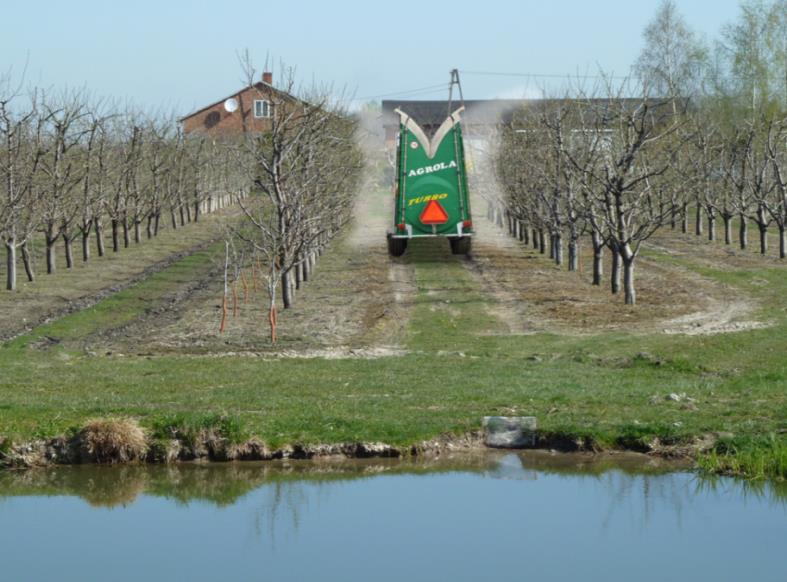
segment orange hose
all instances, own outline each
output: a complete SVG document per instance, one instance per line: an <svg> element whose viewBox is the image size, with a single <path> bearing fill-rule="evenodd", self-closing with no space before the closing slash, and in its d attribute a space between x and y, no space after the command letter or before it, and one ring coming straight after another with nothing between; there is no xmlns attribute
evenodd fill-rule
<svg viewBox="0 0 787 582"><path fill-rule="evenodd" d="M239 313L238 295L237 291L237 287L236 283L233 283L232 287L233 307L232 312L233 310L233 317L237 317Z"/></svg>
<svg viewBox="0 0 787 582"><path fill-rule="evenodd" d="M222 302L222 317L220 327L220 333L224 333L226 322L228 312L227 307L227 297L225 293Z"/></svg>
<svg viewBox="0 0 787 582"><path fill-rule="evenodd" d="M272 305L270 308L269 317L270 328L271 334L271 341L274 345L277 341L277 336L276 332L277 324L277 314L276 307Z"/></svg>

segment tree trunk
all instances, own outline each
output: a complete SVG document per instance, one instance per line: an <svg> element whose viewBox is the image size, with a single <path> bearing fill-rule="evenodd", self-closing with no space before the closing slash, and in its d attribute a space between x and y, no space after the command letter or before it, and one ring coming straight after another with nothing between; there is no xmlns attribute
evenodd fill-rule
<svg viewBox="0 0 787 582"><path fill-rule="evenodd" d="M27 277L29 282L34 282L35 276L32 265L32 262L26 240L21 246L21 250L23 262Z"/></svg>
<svg viewBox="0 0 787 582"><path fill-rule="evenodd" d="M757 225L759 229L760 243L760 253L763 255L767 254L768 249L767 232L767 226L761 224Z"/></svg>
<svg viewBox="0 0 787 582"><path fill-rule="evenodd" d="M160 223L161 213L157 212L154 216L153 236L157 237L158 236L160 227Z"/></svg>
<svg viewBox="0 0 787 582"><path fill-rule="evenodd" d="M197 201L194 204L194 209L193 220L195 223L199 221L200 211L200 203L201 202Z"/></svg>
<svg viewBox="0 0 787 582"><path fill-rule="evenodd" d="M64 231L62 236L64 245L66 264L67 269L73 269L73 240L70 236L67 231Z"/></svg>
<svg viewBox="0 0 787 582"><path fill-rule="evenodd" d="M768 247L767 236L767 232L766 211L763 205L759 205L757 213L757 222L759 230L760 240L760 251L763 255L767 254Z"/></svg>
<svg viewBox="0 0 787 582"><path fill-rule="evenodd" d="M556 264L562 266L563 262L563 256L562 233L558 232L553 236L554 244L554 259Z"/></svg>
<svg viewBox="0 0 787 582"><path fill-rule="evenodd" d="M173 230L177 230L178 226L176 213L175 213L174 209L171 209L170 212L171 222L172 228Z"/></svg>
<svg viewBox="0 0 787 582"><path fill-rule="evenodd" d="M715 212L711 209L708 213L708 241L716 241L716 219Z"/></svg>
<svg viewBox="0 0 787 582"><path fill-rule="evenodd" d="M612 259L610 283L611 283L611 292L615 294L619 293L621 284L621 268L622 258L620 254L616 249L612 249Z"/></svg>
<svg viewBox="0 0 787 582"><path fill-rule="evenodd" d="M634 285L634 257L624 261L624 276L625 298L625 304L630 305L636 305L636 293Z"/></svg>
<svg viewBox="0 0 787 582"><path fill-rule="evenodd" d="M787 241L785 231L785 225L780 223L779 228L779 256L781 260L787 257Z"/></svg>
<svg viewBox="0 0 787 582"><path fill-rule="evenodd" d="M543 229L539 229L539 247L541 255L546 253L546 237L545 232Z"/></svg>
<svg viewBox="0 0 787 582"><path fill-rule="evenodd" d="M747 249L748 243L748 228L746 216L740 213L739 217L740 221L739 228L739 245L741 250Z"/></svg>
<svg viewBox="0 0 787 582"><path fill-rule="evenodd" d="M99 257L103 257L105 254L105 247L103 235L103 226L100 220L96 219L95 224L95 233L97 250Z"/></svg>
<svg viewBox="0 0 787 582"><path fill-rule="evenodd" d="M51 223L47 225L45 233L46 252L47 274L54 274L56 271L56 264L55 247L54 247L57 237L54 233L54 228Z"/></svg>
<svg viewBox="0 0 787 582"><path fill-rule="evenodd" d="M82 256L83 262L89 262L91 253L90 250L90 236L92 228L97 221L95 217L88 220L83 220L80 226L80 230L82 245Z"/></svg>
<svg viewBox="0 0 787 582"><path fill-rule="evenodd" d="M56 270L55 241L51 240L47 237L46 244L46 252L47 274L54 274Z"/></svg>
<svg viewBox="0 0 787 582"><path fill-rule="evenodd" d="M138 218L134 218L134 222L133 220L134 226L134 243L139 244L141 240L141 232L140 228L141 222Z"/></svg>
<svg viewBox="0 0 787 582"><path fill-rule="evenodd" d="M123 229L123 233L124 247L127 248L130 246L130 236L128 220L124 217L122 223Z"/></svg>
<svg viewBox="0 0 787 582"><path fill-rule="evenodd" d="M303 269L302 274L304 282L308 282L311 277L311 259L310 254L307 254L303 263Z"/></svg>
<svg viewBox="0 0 787 582"><path fill-rule="evenodd" d="M6 273L6 289L10 291L16 290L17 284L16 255L16 239L12 237L5 241L7 262Z"/></svg>
<svg viewBox="0 0 787 582"><path fill-rule="evenodd" d="M287 271L282 274L281 281L282 297L282 301L284 309L289 309L292 305L292 287L290 277L290 273L291 272Z"/></svg>
<svg viewBox="0 0 787 582"><path fill-rule="evenodd" d="M302 267L303 262L299 262L295 268L295 289L298 290L301 288L303 268Z"/></svg>
<svg viewBox="0 0 787 582"><path fill-rule="evenodd" d="M568 247L568 271L574 271L578 270L578 240L574 235L570 239Z"/></svg>
<svg viewBox="0 0 787 582"><path fill-rule="evenodd" d="M152 215L148 215L146 223L146 237L148 240L152 239L153 235L153 227L152 220L153 222L153 217Z"/></svg>
<svg viewBox="0 0 787 582"><path fill-rule="evenodd" d="M696 206L695 225L695 232L696 236L701 236L703 233L702 207L698 202Z"/></svg>
<svg viewBox="0 0 787 582"><path fill-rule="evenodd" d="M83 228L81 231L82 252L82 256L83 262L88 262L90 259L90 231Z"/></svg>
<svg viewBox="0 0 787 582"><path fill-rule="evenodd" d="M119 252L119 221L113 218L111 221L112 240L113 252Z"/></svg>
<svg viewBox="0 0 787 582"><path fill-rule="evenodd" d="M604 247L600 233L595 230L592 233L592 241L594 258L593 259L593 285L601 286L603 274L603 251Z"/></svg>
<svg viewBox="0 0 787 582"><path fill-rule="evenodd" d="M682 206L682 214L681 212L682 219L681 226L681 230L683 234L688 234L689 216L689 207L687 202L684 202Z"/></svg>
<svg viewBox="0 0 787 582"><path fill-rule="evenodd" d="M527 224L523 222L522 224L521 233L521 241L522 241L524 245L529 245L530 240L529 239L529 228Z"/></svg>
<svg viewBox="0 0 787 582"><path fill-rule="evenodd" d="M726 215L722 215L723 220L724 224L725 240L725 245L730 245L732 242L731 217Z"/></svg>
<svg viewBox="0 0 787 582"><path fill-rule="evenodd" d="M532 245L534 249L538 249L538 242L539 240L538 233L537 229L533 228L531 232L532 244Z"/></svg>

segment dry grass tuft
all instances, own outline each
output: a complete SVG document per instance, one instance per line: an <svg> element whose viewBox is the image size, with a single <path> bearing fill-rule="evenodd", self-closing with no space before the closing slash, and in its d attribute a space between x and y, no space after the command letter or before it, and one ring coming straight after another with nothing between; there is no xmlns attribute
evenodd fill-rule
<svg viewBox="0 0 787 582"><path fill-rule="evenodd" d="M126 418L108 418L89 421L80 432L79 436L81 449L83 458L98 463L125 463L144 459L147 453L148 447L144 431L134 419Z"/></svg>

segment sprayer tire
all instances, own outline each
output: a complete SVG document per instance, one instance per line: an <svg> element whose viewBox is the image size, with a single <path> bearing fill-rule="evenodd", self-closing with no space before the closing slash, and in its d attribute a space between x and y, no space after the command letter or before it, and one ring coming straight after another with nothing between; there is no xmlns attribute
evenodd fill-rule
<svg viewBox="0 0 787 582"><path fill-rule="evenodd" d="M464 236L462 237L454 237L449 239L450 241L451 250L452 254L457 255L469 255L471 252L472 238L468 236Z"/></svg>
<svg viewBox="0 0 787 582"><path fill-rule="evenodd" d="M405 253L407 246L407 239L395 238L394 239L389 233L387 237L387 242L388 252L390 256L395 257L401 257Z"/></svg>

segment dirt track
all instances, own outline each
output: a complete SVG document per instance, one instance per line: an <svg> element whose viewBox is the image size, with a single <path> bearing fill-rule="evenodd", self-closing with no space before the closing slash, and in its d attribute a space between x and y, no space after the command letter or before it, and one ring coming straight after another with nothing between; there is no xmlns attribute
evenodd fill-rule
<svg viewBox="0 0 787 582"><path fill-rule="evenodd" d="M554 264L548 257L508 236L500 229L485 220L477 220L479 233L474 243L473 261L466 263L468 269L479 281L490 299L489 312L503 320L511 334L525 334L545 331L557 333L591 335L602 331L621 330L643 334L662 333L710 334L762 327L766 323L751 320L757 304L740 296L736 291L696 274L681 266L643 256L638 260L636 275L638 304L635 308L622 305L622 298L610 295L607 280L600 288L590 285L592 278L586 267L593 263L587 240L581 249L580 272L572 273ZM674 253L686 253L685 242L673 236L669 243ZM671 237L667 232L661 238Z"/></svg>

